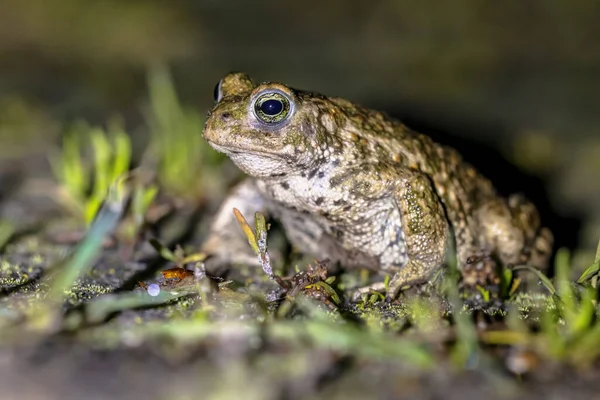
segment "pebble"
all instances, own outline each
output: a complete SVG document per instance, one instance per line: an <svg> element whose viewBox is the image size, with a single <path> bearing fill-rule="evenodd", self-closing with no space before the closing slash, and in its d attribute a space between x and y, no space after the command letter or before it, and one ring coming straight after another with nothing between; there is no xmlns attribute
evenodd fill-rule
<svg viewBox="0 0 600 400"><path fill-rule="evenodd" d="M147 291L150 296L157 296L160 292L160 288L158 284L152 283L154 284L150 284L147 288Z"/></svg>

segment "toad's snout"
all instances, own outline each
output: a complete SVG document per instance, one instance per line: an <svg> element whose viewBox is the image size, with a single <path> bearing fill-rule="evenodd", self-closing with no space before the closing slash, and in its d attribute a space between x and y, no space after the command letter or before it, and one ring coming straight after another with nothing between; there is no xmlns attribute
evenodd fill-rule
<svg viewBox="0 0 600 400"><path fill-rule="evenodd" d="M232 118L232 114L228 111L212 111L208 116L204 128L203 132L203 136L207 141L212 142L218 141L220 136L224 131L228 130L228 126L231 124Z"/></svg>

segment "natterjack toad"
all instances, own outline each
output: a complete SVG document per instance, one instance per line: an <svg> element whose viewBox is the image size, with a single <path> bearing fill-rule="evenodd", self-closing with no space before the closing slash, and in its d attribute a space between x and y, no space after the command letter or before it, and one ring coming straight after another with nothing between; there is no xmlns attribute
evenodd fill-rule
<svg viewBox="0 0 600 400"><path fill-rule="evenodd" d="M386 298L391 301L403 287L426 282L444 265L449 248L454 242L459 270L466 285L485 284L489 274L481 272L481 266L494 259L508 266L527 263L541 269L547 265L553 241L551 231L541 226L536 208L521 196L500 197L489 180L482 176L454 150L436 143L383 113L361 107L346 100L294 89L278 83L255 84L245 73L231 73L221 80L215 90L216 104L207 118L203 135L213 148L226 154L249 178L237 187L223 205L212 227L212 234L203 247L206 252L224 262L256 260L241 248L249 249L231 210L235 207L248 217L258 210L281 221L290 242L301 250L320 259L327 258L344 266L370 268L391 275ZM385 290L382 282L370 286L376 290Z"/></svg>

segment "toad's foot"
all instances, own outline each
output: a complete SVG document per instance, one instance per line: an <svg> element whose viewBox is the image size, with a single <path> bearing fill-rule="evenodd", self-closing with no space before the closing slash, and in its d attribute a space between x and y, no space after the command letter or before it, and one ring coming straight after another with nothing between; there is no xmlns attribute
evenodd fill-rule
<svg viewBox="0 0 600 400"><path fill-rule="evenodd" d="M355 289L352 294L351 301L355 303L360 301L363 297L372 294L381 294L385 293L386 287L384 282L376 282L376 283Z"/></svg>
<svg viewBox="0 0 600 400"><path fill-rule="evenodd" d="M426 296L428 297L436 293L429 290L432 286L424 283L422 284L417 284L410 286L403 286L397 294L393 295L390 294L389 289L386 293L385 283L381 282L377 282L366 286L355 289L354 290L351 295L351 302L356 303L367 300L370 295L376 295L384 299L386 303L390 304L397 300L399 301L403 298L408 298L414 296Z"/></svg>
<svg viewBox="0 0 600 400"><path fill-rule="evenodd" d="M414 289L417 293L423 294L427 283L431 283L433 282L414 274L413 268L421 268L417 263L413 266L413 262L409 262L404 268L394 274L386 288L385 282L378 282L356 289L355 290L352 295L352 301L355 302L359 301L366 295L379 293L381 295L385 295L385 301L388 303L392 303L398 296Z"/></svg>

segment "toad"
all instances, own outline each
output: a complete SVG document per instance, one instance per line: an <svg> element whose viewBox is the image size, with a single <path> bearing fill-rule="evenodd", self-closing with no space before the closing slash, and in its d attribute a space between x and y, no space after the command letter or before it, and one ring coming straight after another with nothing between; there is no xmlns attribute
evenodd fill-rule
<svg viewBox="0 0 600 400"><path fill-rule="evenodd" d="M231 73L223 78L214 90L216 103L206 119L203 136L214 149L227 155L249 177L234 189L222 206L203 249L209 255L223 263L248 262L257 263L232 213L233 206L249 217L257 211L279 220L290 242L304 253L331 260L346 268L368 268L391 276L385 298L391 302L403 288L428 282L436 272L443 268L449 251L453 250L465 285L486 285L499 262L509 267L525 263L544 270L551 254L553 235L542 225L536 207L519 193L503 198L490 182L452 148L436 143L428 136L415 131L385 113L365 108L347 100L292 88L280 83L255 84L246 73ZM385 291L384 282L377 282L356 292Z"/></svg>

